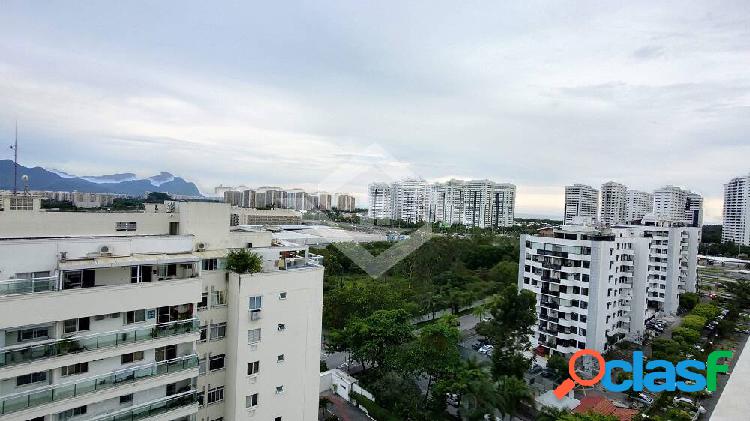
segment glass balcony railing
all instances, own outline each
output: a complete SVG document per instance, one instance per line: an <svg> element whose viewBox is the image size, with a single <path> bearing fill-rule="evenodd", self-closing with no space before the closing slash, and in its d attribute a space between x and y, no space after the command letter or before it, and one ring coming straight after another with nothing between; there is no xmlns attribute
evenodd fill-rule
<svg viewBox="0 0 750 421"><path fill-rule="evenodd" d="M81 352L113 347L136 343L193 332L197 332L200 326L197 318L155 325L151 325L132 329L81 336L67 338L41 344L16 347L9 349L0 350L0 367L24 363L40 359L56 357Z"/></svg>
<svg viewBox="0 0 750 421"><path fill-rule="evenodd" d="M13 279L4 281L0 281L0 296L4 295L27 294L39 292L52 291L56 290L57 277L42 277L44 278L26 279Z"/></svg>
<svg viewBox="0 0 750 421"><path fill-rule="evenodd" d="M123 384L130 383L143 379L187 370L198 367L198 356L194 354L188 356L125 369L99 376L85 379L74 382L48 386L27 392L0 397L0 415L3 415L41 405L87 394L92 392L106 390Z"/></svg>
<svg viewBox="0 0 750 421"><path fill-rule="evenodd" d="M196 390L190 390L179 394L174 395L146 404L133 407L126 410L89 419L88 421L133 421L140 420L152 417L174 410L196 404L198 402Z"/></svg>

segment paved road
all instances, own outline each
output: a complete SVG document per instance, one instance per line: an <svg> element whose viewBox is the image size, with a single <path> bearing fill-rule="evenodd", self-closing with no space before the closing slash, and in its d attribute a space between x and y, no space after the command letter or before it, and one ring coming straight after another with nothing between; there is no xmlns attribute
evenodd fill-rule
<svg viewBox="0 0 750 421"><path fill-rule="evenodd" d="M729 375L719 375L717 378L717 390L708 398L701 401L701 405L708 411L703 419L709 420L730 377ZM737 346L733 354L732 362L729 364L731 373L743 350L748 339L748 335L742 334Z"/></svg>

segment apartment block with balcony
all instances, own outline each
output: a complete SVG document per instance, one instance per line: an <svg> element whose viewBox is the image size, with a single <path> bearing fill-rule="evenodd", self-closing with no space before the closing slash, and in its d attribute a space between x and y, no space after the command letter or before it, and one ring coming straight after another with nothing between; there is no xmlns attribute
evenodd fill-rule
<svg viewBox="0 0 750 421"><path fill-rule="evenodd" d="M597 222L598 214L598 191L591 186L580 184L565 186L564 224L578 223L591 224Z"/></svg>
<svg viewBox="0 0 750 421"><path fill-rule="evenodd" d="M163 205L150 205L145 212L45 212L39 208L39 198L18 196L2 199L7 204L0 216L0 417L10 420L99 420L144 419L149 421L238 419L311 420L317 418L318 368L322 306L322 267L304 246L272 244L270 233L230 227L230 205L217 203L169 202ZM249 249L262 256L263 267L260 273L239 276L226 270L226 255L232 249ZM256 317L249 309L248 294L264 302L265 317ZM249 343L249 322L263 331L262 345ZM253 379L234 375L248 370L248 362L255 366ZM283 354L285 366L277 360Z"/></svg>
<svg viewBox="0 0 750 421"><path fill-rule="evenodd" d="M622 184L611 181L601 185L601 213L600 220L602 224L609 226L626 223L627 195L627 187Z"/></svg>
<svg viewBox="0 0 750 421"><path fill-rule="evenodd" d="M722 228L722 242L732 242L750 247L750 175L734 178L724 185L723 223Z"/></svg>

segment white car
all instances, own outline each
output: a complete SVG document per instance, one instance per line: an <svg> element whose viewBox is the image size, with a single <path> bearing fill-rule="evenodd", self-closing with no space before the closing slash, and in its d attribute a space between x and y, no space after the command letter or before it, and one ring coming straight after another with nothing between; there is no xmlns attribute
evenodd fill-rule
<svg viewBox="0 0 750 421"><path fill-rule="evenodd" d="M694 403L691 399L684 397L674 397L674 399L673 399L675 403L682 403L687 404L693 406L694 404Z"/></svg>
<svg viewBox="0 0 750 421"><path fill-rule="evenodd" d="M487 344L489 345L485 345L479 348L478 352L481 354L487 355L491 355L491 354L494 349L494 347L495 346Z"/></svg>

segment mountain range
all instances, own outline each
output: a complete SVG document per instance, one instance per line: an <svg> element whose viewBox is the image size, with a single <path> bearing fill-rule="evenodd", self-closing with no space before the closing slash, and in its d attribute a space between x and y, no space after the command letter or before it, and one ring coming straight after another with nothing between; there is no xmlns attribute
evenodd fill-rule
<svg viewBox="0 0 750 421"><path fill-rule="evenodd" d="M19 165L17 173L17 184L19 189L23 189L22 175L29 175L29 190L54 191L73 191L97 193L116 193L137 196L150 192L165 192L175 195L202 196L196 185L180 177L175 176L167 172L163 172L151 177L140 179L133 173L123 173L94 176L77 176L58 170L49 170L38 166L31 168ZM0 189L13 189L13 160L0 160Z"/></svg>

